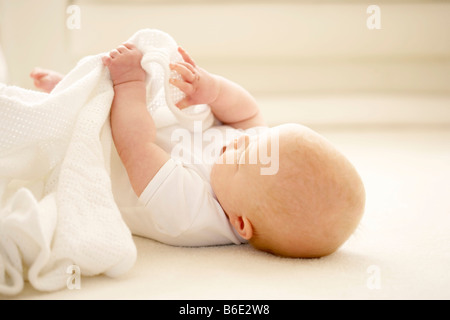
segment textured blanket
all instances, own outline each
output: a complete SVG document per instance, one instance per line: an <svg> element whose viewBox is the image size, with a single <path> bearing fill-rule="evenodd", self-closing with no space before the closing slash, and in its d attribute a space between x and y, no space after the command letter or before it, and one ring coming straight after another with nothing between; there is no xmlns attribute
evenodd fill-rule
<svg viewBox="0 0 450 320"><path fill-rule="evenodd" d="M74 270L78 270L84 277L104 274L114 277L127 272L134 264L136 257L136 249L130 232L122 219L111 189L111 155L114 150L109 121L109 112L114 93L108 69L101 64L102 54L85 58L48 94L8 86L0 85L0 294L14 295L21 291L26 280L37 290L50 291L66 287ZM145 53L141 64L147 72L147 103L149 112L162 107L172 111L176 118L187 127L192 127L193 121L212 122L212 115L207 107L198 112L183 113L173 105L182 97L182 93L167 82L171 75L168 63L181 60L175 42L168 34L155 30L141 30L128 40Z"/></svg>

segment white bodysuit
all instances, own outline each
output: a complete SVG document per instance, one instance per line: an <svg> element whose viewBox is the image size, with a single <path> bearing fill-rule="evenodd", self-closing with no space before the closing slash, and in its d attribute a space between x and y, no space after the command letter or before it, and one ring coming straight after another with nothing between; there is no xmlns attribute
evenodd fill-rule
<svg viewBox="0 0 450 320"><path fill-rule="evenodd" d="M175 124L165 126L157 130L157 144L171 155L171 159L165 163L148 185L138 199L131 186L124 168L116 153L112 165L112 185L115 198L124 219L133 234L153 239L168 244L178 246L203 246L247 243L244 239L236 232L229 222L212 189L210 182L210 174L213 165L223 147L230 141L242 135L244 131L234 129L228 126L214 126L202 131L201 122L196 123L197 128L192 132L179 126L173 118ZM164 121L157 118L158 122Z"/></svg>

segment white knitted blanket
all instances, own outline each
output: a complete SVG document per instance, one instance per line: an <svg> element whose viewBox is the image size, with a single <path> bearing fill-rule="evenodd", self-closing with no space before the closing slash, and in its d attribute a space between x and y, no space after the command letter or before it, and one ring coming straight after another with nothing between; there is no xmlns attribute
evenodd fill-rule
<svg viewBox="0 0 450 320"><path fill-rule="evenodd" d="M108 69L102 65L101 58L103 54L84 58L57 86L50 94L0 85L0 294L14 295L21 291L27 279L36 290L49 291L65 288L72 276L72 270L80 270L82 277L103 274L114 277L127 272L134 264L136 257L136 249L130 232L122 219L111 189L110 158L114 150L109 121L109 112L114 93ZM147 99L149 112L159 107L169 108L179 121L189 128L195 120L212 122L211 112L206 107L202 112L187 114L174 107L174 102L182 98L181 92L169 85L169 62L181 60L174 40L162 31L145 29L138 32L129 41L135 44L144 54L142 65L148 73Z"/></svg>

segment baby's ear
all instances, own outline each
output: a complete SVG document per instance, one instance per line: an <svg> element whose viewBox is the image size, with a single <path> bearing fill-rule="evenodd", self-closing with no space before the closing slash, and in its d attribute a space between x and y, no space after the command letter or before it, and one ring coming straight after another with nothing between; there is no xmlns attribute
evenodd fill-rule
<svg viewBox="0 0 450 320"><path fill-rule="evenodd" d="M250 221L247 217L243 216L234 216L230 218L230 222L241 237L247 240L251 239L253 236L253 227Z"/></svg>

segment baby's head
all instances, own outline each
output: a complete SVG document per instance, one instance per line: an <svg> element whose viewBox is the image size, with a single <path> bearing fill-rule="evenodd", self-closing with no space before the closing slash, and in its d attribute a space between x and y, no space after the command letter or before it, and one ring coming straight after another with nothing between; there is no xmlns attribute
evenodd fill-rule
<svg viewBox="0 0 450 320"><path fill-rule="evenodd" d="M258 136L243 136L226 147L220 158L213 167L211 174L211 181L213 189L230 222L239 234L250 242L255 248L281 256L310 258L325 256L334 252L348 239L358 225L364 211L365 193L363 184L354 167L332 144L315 132L303 126L294 123L273 128ZM272 150L271 161L277 161L277 172L273 174L261 174L268 163L260 158L268 150Z"/></svg>

